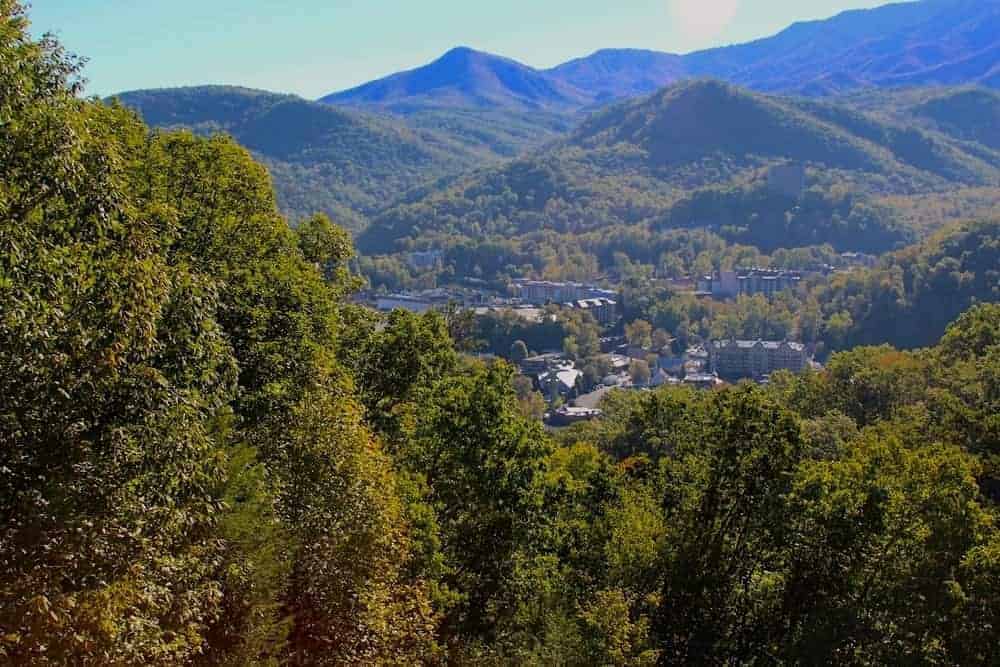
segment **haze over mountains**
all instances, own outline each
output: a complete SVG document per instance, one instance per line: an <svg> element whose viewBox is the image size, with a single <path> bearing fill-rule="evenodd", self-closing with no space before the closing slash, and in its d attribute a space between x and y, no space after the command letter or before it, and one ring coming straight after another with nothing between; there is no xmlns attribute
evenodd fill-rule
<svg viewBox="0 0 1000 667"><path fill-rule="evenodd" d="M365 84L352 90L322 98L321 102L395 111L404 113L428 107L493 108L567 111L583 107L592 100L586 93L532 68L509 59L476 51L466 47L458 47L426 66Z"/></svg>
<svg viewBox="0 0 1000 667"><path fill-rule="evenodd" d="M464 48L456 49L428 65L321 98L325 103L406 114L427 107L560 110L582 109L614 100L646 94L683 78L714 77L757 90L821 96L869 87L974 84L1000 88L1000 0L922 0L883 6L875 9L845 12L827 20L795 24L774 36L741 45L711 49L682 56L641 50L604 50L548 70L537 70L512 60Z"/></svg>

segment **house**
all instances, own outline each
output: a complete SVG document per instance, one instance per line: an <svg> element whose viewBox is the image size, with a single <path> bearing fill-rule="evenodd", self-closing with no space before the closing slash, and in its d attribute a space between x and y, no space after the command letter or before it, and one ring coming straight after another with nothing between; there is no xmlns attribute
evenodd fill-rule
<svg viewBox="0 0 1000 667"><path fill-rule="evenodd" d="M713 389L725 383L715 374L701 373L687 374L682 382L686 385L696 389L707 390Z"/></svg>
<svg viewBox="0 0 1000 667"><path fill-rule="evenodd" d="M631 365L631 358L625 355L615 354L608 355L608 360L613 370L617 373L626 373Z"/></svg>
<svg viewBox="0 0 1000 667"><path fill-rule="evenodd" d="M573 424L596 419L602 416L602 411L598 409L575 407L562 407L552 413L550 417L550 423L555 426L568 426Z"/></svg>
<svg viewBox="0 0 1000 667"><path fill-rule="evenodd" d="M522 361L520 365L521 370L524 375L537 377L546 373L564 364L568 361L564 355L560 353L548 353L526 358Z"/></svg>
<svg viewBox="0 0 1000 667"><path fill-rule="evenodd" d="M546 372L538 377L538 381L539 387L547 397L553 400L560 396L565 397L573 395L576 391L578 382L583 376L582 372L569 365Z"/></svg>
<svg viewBox="0 0 1000 667"><path fill-rule="evenodd" d="M681 382L669 374L661 367L654 375L650 381L649 386L656 388L669 385L675 385Z"/></svg>
<svg viewBox="0 0 1000 667"><path fill-rule="evenodd" d="M786 341L717 340L712 342L710 349L710 369L720 376L731 379L739 379L746 378L759 379L779 370L787 370L798 373L806 369L809 364L809 356L804 344Z"/></svg>

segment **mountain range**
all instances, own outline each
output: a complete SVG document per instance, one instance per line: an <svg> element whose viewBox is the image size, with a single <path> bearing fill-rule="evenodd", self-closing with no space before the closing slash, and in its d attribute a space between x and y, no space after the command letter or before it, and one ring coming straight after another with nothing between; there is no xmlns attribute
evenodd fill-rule
<svg viewBox="0 0 1000 667"><path fill-rule="evenodd" d="M880 196L903 196L912 211L917 190L936 197L946 188L994 187L1000 143L1000 13L1000 0L922 0L839 14L827 20L795 24L775 36L745 44L680 55L632 49L604 50L545 71L460 46L428 65L315 100L242 88L215 86L128 92L117 96L154 127L230 134L270 168L282 209L294 220L320 209L358 235L362 248L376 253L395 249L397 242L441 232L475 234L582 228L663 217L684 193L754 178L755 170L783 159L838 173L837 178ZM977 207L992 201L991 195L976 194Z"/></svg>
<svg viewBox="0 0 1000 667"><path fill-rule="evenodd" d="M865 10L848 11L826 20L797 23L771 37L744 44L711 49L683 55L628 49L604 50L547 70L538 70L512 60L462 47L451 51L430 64L321 98L328 104L405 114L429 108L444 108L579 111L620 99L639 96L680 80L705 77L717 78L759 91L816 96L825 96L872 87L974 84L1000 88L1000 0L920 0Z"/></svg>
<svg viewBox="0 0 1000 667"><path fill-rule="evenodd" d="M747 216L738 223L753 232L754 202L793 210L808 187L816 193L815 217L827 225L840 216L848 225L826 236L795 240L798 245L831 242L843 249L884 251L894 243L892 215L875 215L844 236L852 218L868 214L853 204L840 211L837 192L854 192L854 202L892 198L902 200L925 193L1000 187L1000 151L933 129L933 124L951 125L951 121L933 120L924 129L906 119L914 111L889 95L879 113L866 112L846 103L765 95L713 80L698 80L672 85L648 97L622 103L590 116L568 136L516 161L476 172L387 209L358 237L359 248L370 254L388 253L445 237L514 237L548 231L574 235L626 225L686 227L719 224L741 210ZM942 119L952 118L951 106L963 114L969 92L992 100L991 113L1000 108L1000 94L961 88L915 103L915 109L935 108ZM791 195L763 187L770 169L790 164L803 169L804 184ZM692 196L714 202L714 208L684 202ZM760 246L764 240L741 236L741 240Z"/></svg>
<svg viewBox="0 0 1000 667"><path fill-rule="evenodd" d="M366 218L409 189L520 153L527 146L536 146L568 129L566 119L537 116L528 120L515 113L497 112L477 113L473 119L460 112L449 113L446 119L430 113L405 123L397 119L338 108L293 96L230 86L205 86L197 87L134 91L115 96L121 103L138 111L149 125L163 129L187 129L202 135L225 133L231 135L269 168L282 210L294 220L321 210L352 231L358 231L368 223Z"/></svg>

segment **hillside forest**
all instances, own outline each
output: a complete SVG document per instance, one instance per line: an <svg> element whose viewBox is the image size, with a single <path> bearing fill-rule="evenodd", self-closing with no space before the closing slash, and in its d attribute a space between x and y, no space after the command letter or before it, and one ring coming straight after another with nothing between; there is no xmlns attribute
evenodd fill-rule
<svg viewBox="0 0 1000 667"><path fill-rule="evenodd" d="M379 315L349 298L362 284L350 234L320 213L291 226L279 210L270 173L231 138L152 129L127 107L81 97L81 64L50 37L34 38L19 0L0 0L0 661L12 665L314 665L997 664L1000 624L1000 320L997 285L1000 221L984 215L917 239L887 224L884 238L905 242L873 269L841 276L809 297L844 338L822 371L775 375L767 387L745 384L709 392L678 389L612 394L601 420L552 433L520 410L511 365L461 353L463 324L454 312ZM695 328L704 318L637 297L635 315L676 330L675 316ZM712 249L723 236L682 229L656 238L667 245L682 237ZM752 189L719 197L754 197Z"/></svg>

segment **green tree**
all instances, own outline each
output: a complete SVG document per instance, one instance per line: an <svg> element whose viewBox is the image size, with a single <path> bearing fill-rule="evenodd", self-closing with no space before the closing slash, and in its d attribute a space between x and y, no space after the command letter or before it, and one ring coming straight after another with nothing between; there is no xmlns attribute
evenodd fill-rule
<svg viewBox="0 0 1000 667"><path fill-rule="evenodd" d="M538 424L526 421L518 414L511 385L511 369L501 364L443 380L419 412L412 443L402 459L405 466L426 476L430 504L436 508L446 571L441 583L456 595L455 603L446 613L445 632L448 637L490 637L512 608L508 605L514 554L528 540L533 524L541 519L542 507L535 480L543 473L549 445Z"/></svg>
<svg viewBox="0 0 1000 667"><path fill-rule="evenodd" d="M513 343L510 350L510 360L515 364L520 364L527 358L529 354L527 346L521 339Z"/></svg>
<svg viewBox="0 0 1000 667"><path fill-rule="evenodd" d="M664 655L683 661L712 661L722 658L744 661L766 654L766 645L760 645L759 627L765 626L778 609L775 596L781 587L776 571L780 569L786 537L786 496L791 488L792 475L803 453L798 426L791 414L771 402L753 386L713 393L701 401L693 414L675 410L660 413L670 419L659 426L659 430L671 429L673 456L663 459L665 524L670 528L665 539L662 601L655 628L664 646Z"/></svg>
<svg viewBox="0 0 1000 667"><path fill-rule="evenodd" d="M632 380L637 386L647 386L652 376L649 364L645 361L641 360L633 360L630 364L629 369L629 373Z"/></svg>
<svg viewBox="0 0 1000 667"><path fill-rule="evenodd" d="M625 335L630 345L644 349L648 349L652 344L652 339L653 329L651 324L644 320L637 320L625 325Z"/></svg>
<svg viewBox="0 0 1000 667"><path fill-rule="evenodd" d="M316 214L299 223L296 229L299 247L305 259L319 266L328 279L343 284L352 286L357 285L348 273L347 262L354 256L354 248L349 234L343 229L334 225L326 215Z"/></svg>

